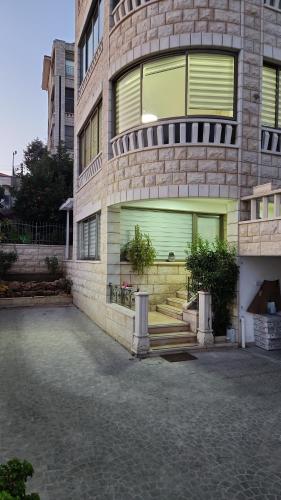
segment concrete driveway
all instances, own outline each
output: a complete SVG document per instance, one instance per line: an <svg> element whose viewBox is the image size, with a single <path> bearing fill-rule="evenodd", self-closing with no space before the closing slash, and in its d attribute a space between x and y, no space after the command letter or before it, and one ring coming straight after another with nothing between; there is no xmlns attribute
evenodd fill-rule
<svg viewBox="0 0 281 500"><path fill-rule="evenodd" d="M129 354L74 307L3 310L0 314L0 462L15 456L31 460L35 469L35 475L30 485L31 490L39 492L42 500L112 500L255 499L268 500L281 499L281 353L270 355L256 349L198 354L198 359L186 362L170 363L162 359L133 360Z"/></svg>

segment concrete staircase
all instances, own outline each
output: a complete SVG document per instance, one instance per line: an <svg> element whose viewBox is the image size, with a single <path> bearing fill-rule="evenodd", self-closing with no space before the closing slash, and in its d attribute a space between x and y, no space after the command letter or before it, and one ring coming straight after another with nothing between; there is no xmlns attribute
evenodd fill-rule
<svg viewBox="0 0 281 500"><path fill-rule="evenodd" d="M150 346L150 356L159 356L163 354L184 352L198 344L196 334L190 331L189 324L183 321L183 305L186 301L186 291L179 290L181 291L176 292L176 297L169 297L164 304L160 304L156 306L156 312L159 313L159 324L152 324L149 326Z"/></svg>

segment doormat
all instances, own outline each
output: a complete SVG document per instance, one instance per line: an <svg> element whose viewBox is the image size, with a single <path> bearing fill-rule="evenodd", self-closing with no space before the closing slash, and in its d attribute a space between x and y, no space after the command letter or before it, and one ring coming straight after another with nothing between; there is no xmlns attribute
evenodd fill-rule
<svg viewBox="0 0 281 500"><path fill-rule="evenodd" d="M196 357L188 353L176 353L174 354L170 354L162 355L161 358L162 358L169 362L178 362L195 360L197 359Z"/></svg>

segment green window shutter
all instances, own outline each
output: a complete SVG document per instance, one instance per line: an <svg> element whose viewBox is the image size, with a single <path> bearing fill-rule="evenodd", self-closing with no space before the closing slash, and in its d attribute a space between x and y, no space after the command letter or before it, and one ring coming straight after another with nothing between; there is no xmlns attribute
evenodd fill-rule
<svg viewBox="0 0 281 500"><path fill-rule="evenodd" d="M275 127L275 120L276 98L276 70L270 67L264 66L263 69L262 95L262 124L271 127Z"/></svg>
<svg viewBox="0 0 281 500"><path fill-rule="evenodd" d="M116 88L116 130L117 134L123 131L140 124L140 104L141 100L140 91L140 68L138 68L117 81Z"/></svg>
<svg viewBox="0 0 281 500"><path fill-rule="evenodd" d="M88 166L91 160L91 126L90 122L89 122L86 128L85 133L86 152L85 156L86 167Z"/></svg>
<svg viewBox="0 0 281 500"><path fill-rule="evenodd" d="M89 255L87 255L91 258L96 258L96 249L97 229L97 223L96 218L89 220Z"/></svg>
<svg viewBox="0 0 281 500"><path fill-rule="evenodd" d="M134 237L134 229L137 224L140 226L142 232L150 235L152 243L156 250L157 254L156 260L166 260L168 256L169 252L174 252L176 260L185 260L186 256L185 252L188 243L192 242L192 215L187 213L172 212L152 210L124 209L121 212L121 246L125 244Z"/></svg>
<svg viewBox="0 0 281 500"><path fill-rule="evenodd" d="M221 116L233 118L234 114L234 56L214 54L200 54L190 54L188 57L188 75L187 94L188 104L187 115L207 115Z"/></svg>
<svg viewBox="0 0 281 500"><path fill-rule="evenodd" d="M98 108L98 153L102 151L102 104L100 104Z"/></svg>
<svg viewBox="0 0 281 500"><path fill-rule="evenodd" d="M220 217L218 216L211 217L197 215L197 236L201 238L210 242L214 242L215 240L220 238Z"/></svg>
<svg viewBox="0 0 281 500"><path fill-rule="evenodd" d="M281 72L279 69L279 93L278 100L279 104L278 113L278 127L281 128Z"/></svg>
<svg viewBox="0 0 281 500"><path fill-rule="evenodd" d="M186 56L176 56L172 57L167 57L147 63L143 64L142 104L142 122L147 123L158 119L185 115L185 89L186 67Z"/></svg>

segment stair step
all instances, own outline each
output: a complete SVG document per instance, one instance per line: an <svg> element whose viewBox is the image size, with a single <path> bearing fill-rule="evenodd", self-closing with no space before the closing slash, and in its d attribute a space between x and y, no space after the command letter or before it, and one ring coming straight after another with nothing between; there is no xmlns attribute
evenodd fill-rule
<svg viewBox="0 0 281 500"><path fill-rule="evenodd" d="M151 347L149 351L149 356L160 356L164 354L172 354L176 353L187 352L193 348L198 346L198 344L196 343L183 344L185 343L182 344L168 345L165 347L163 346Z"/></svg>
<svg viewBox="0 0 281 500"><path fill-rule="evenodd" d="M182 310L179 308L165 304L160 304L156 306L156 310L159 312L168 316L170 316L176 319L182 320L183 317Z"/></svg>
<svg viewBox="0 0 281 500"><path fill-rule="evenodd" d="M185 303L187 301L181 298L175 297L170 297L166 299L167 304L178 308L181 309Z"/></svg>
<svg viewBox="0 0 281 500"><path fill-rule="evenodd" d="M159 334L150 334L150 343L151 347L156 347L161 346L164 348L173 345L192 344L196 343L197 339L195 335L190 332L186 331L184 332L170 332Z"/></svg>
<svg viewBox="0 0 281 500"><path fill-rule="evenodd" d="M187 299L187 291L185 290L178 290L176 293L177 298L180 298L186 301Z"/></svg>
<svg viewBox="0 0 281 500"><path fill-rule="evenodd" d="M178 321L177 323L162 324L154 325L149 326L148 329L149 333L153 335L155 334L170 333L182 332L189 331L189 323L183 322Z"/></svg>

